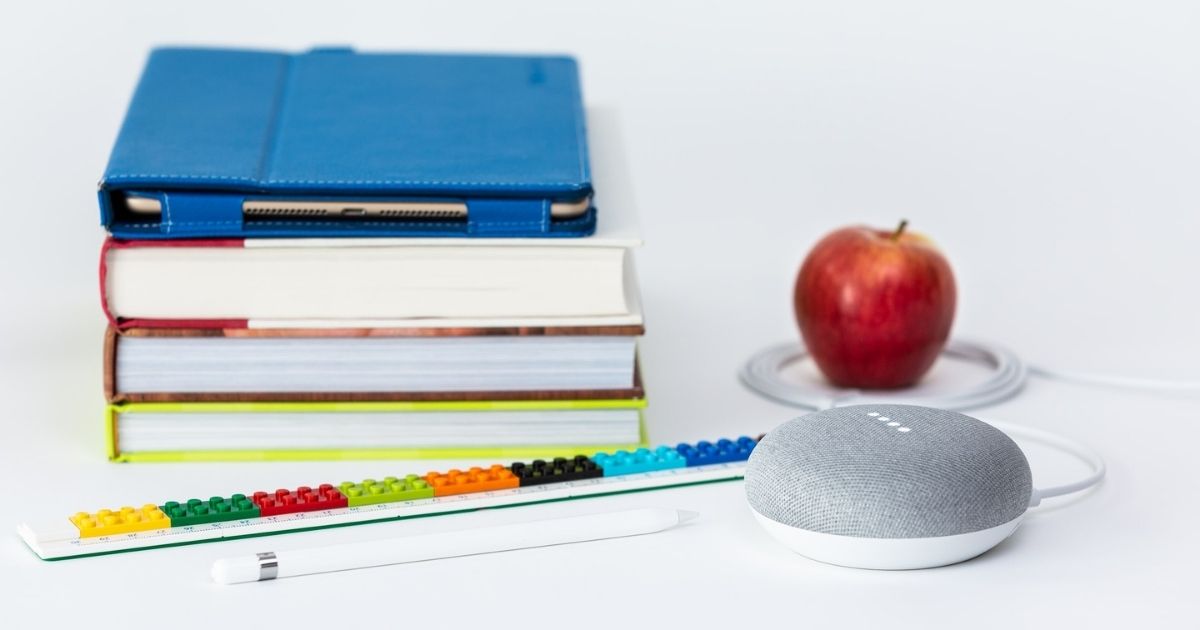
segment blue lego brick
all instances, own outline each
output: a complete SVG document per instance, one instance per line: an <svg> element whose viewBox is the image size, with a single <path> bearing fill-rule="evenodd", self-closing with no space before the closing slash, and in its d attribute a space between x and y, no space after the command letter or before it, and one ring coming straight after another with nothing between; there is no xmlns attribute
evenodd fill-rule
<svg viewBox="0 0 1200 630"><path fill-rule="evenodd" d="M714 444L703 440L695 445L682 443L677 446L677 450L685 459L688 467L740 461L746 460L757 443L753 438L743 436L734 441L727 439L720 439Z"/></svg>
<svg viewBox="0 0 1200 630"><path fill-rule="evenodd" d="M660 446L652 451L646 448L641 448L631 453L622 449L612 454L604 453L598 453L592 458L604 471L606 477L641 473L660 470L685 467L687 462L677 449L666 446Z"/></svg>

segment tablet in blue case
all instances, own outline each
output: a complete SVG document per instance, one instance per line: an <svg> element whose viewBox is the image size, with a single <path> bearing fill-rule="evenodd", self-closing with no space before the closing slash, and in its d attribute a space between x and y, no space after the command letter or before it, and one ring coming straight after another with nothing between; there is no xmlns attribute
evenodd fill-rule
<svg viewBox="0 0 1200 630"><path fill-rule="evenodd" d="M597 212L591 205L566 217L552 216L551 204L580 203L592 194L580 84L576 62L568 57L417 54L362 54L347 50L316 50L299 54L241 50L166 48L152 51L99 186L102 221L114 236L124 238L396 236L569 237L592 234ZM465 216L411 218L248 215L242 212L245 201L386 201L466 204ZM154 200L158 213L136 212L129 207L129 197Z"/></svg>

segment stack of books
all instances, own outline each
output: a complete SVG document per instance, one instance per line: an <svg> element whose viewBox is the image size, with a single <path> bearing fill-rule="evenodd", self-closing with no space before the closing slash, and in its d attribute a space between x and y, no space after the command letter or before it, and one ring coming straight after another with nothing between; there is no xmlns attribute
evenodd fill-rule
<svg viewBox="0 0 1200 630"><path fill-rule="evenodd" d="M110 458L119 461L493 456L516 457L635 448L644 444L644 391L638 371L637 340L644 331L631 250L640 243L618 156L600 149L590 158L576 63L563 57L372 54L333 50L296 54L208 49L158 49L151 54L99 189L103 223L110 233L100 257L102 301L108 320L104 372ZM600 128L591 135L606 150L613 130Z"/></svg>

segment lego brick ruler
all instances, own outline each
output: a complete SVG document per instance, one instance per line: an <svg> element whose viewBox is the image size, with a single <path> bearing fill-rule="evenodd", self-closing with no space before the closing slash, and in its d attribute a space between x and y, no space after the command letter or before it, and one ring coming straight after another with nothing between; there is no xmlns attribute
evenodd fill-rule
<svg viewBox="0 0 1200 630"><path fill-rule="evenodd" d="M19 525L18 532L29 548L46 561L344 526L460 512L659 489L741 478L756 439L744 438L608 453L461 470L332 484L183 501L169 501L95 512L81 512L45 522Z"/></svg>

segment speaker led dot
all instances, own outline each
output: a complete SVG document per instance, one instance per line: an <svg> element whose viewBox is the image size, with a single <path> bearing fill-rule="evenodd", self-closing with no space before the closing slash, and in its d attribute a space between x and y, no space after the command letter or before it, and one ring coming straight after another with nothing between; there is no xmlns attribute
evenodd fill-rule
<svg viewBox="0 0 1200 630"><path fill-rule="evenodd" d="M900 423L898 422L889 422L887 426L896 427L900 426Z"/></svg>
<svg viewBox="0 0 1200 630"><path fill-rule="evenodd" d="M882 422L887 422L891 419L887 417L879 417L878 420Z"/></svg>
<svg viewBox="0 0 1200 630"><path fill-rule="evenodd" d="M880 415L878 412L870 412L866 415L873 417L876 417Z"/></svg>
<svg viewBox="0 0 1200 630"><path fill-rule="evenodd" d="M899 427L897 430L900 432L909 432L911 429L908 427Z"/></svg>

